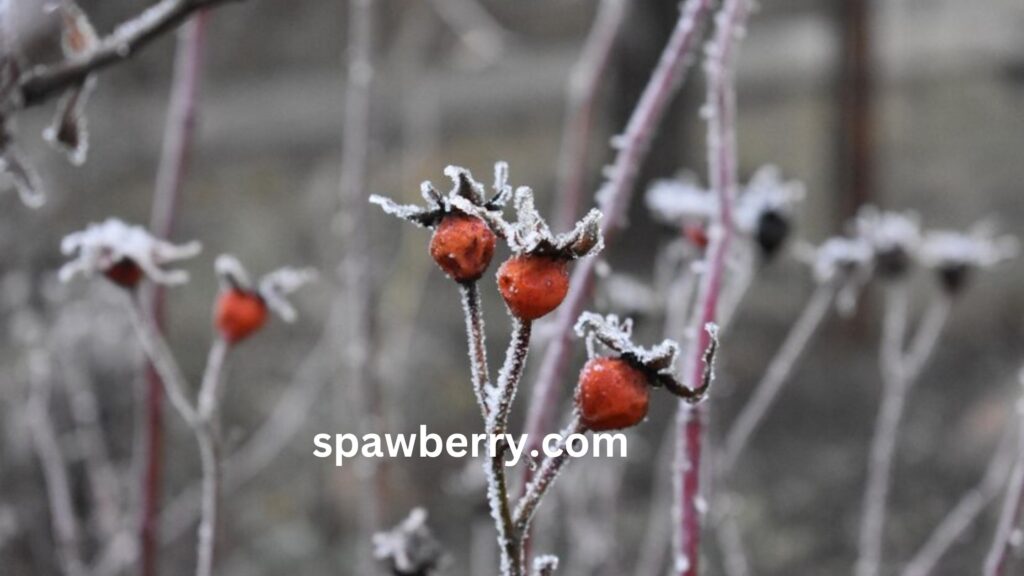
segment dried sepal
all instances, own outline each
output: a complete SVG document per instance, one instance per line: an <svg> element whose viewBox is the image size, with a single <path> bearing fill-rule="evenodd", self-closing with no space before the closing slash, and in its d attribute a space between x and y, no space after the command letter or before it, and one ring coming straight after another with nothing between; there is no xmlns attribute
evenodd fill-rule
<svg viewBox="0 0 1024 576"><path fill-rule="evenodd" d="M58 103L54 119L49 127L43 133L44 139L54 147L64 150L72 164L79 165L85 162L88 146L88 137L84 108L95 83L95 77L90 75L66 91ZM63 53L66 59L71 60L82 58L96 49L100 42L99 37L84 11L72 0L63 0L56 8L61 20L61 44Z"/></svg>
<svg viewBox="0 0 1024 576"><path fill-rule="evenodd" d="M0 137L0 174L7 179L17 192L22 203L29 208L39 208L45 203L46 197L40 177L33 167L25 161L21 154L5 135Z"/></svg>
<svg viewBox="0 0 1024 576"><path fill-rule="evenodd" d="M102 223L91 224L84 230L67 235L61 242L61 253L75 257L60 268L59 276L62 281L67 281L79 274L89 276L108 273L117 266L129 261L151 280L159 284L175 285L187 282L189 274L182 270L165 270L165 266L171 263L193 257L200 252L201 246L197 241L179 245L153 237L145 228L129 225L118 219L112 218Z"/></svg>
<svg viewBox="0 0 1024 576"><path fill-rule="evenodd" d="M486 199L483 185L474 180L470 172L466 169L454 166L445 167L444 173L453 181L453 186L447 195L443 195L428 181L421 183L421 194L424 200L424 206L397 203L389 198L378 195L371 195L369 201L380 206L387 213L425 228L435 228L445 216L457 209L455 201L474 208L471 212L463 210L468 213L474 213L478 210L489 213L501 210L510 194L510 189L507 184L508 168L504 162L498 162L495 167L494 195L491 199Z"/></svg>
<svg viewBox="0 0 1024 576"><path fill-rule="evenodd" d="M536 208L533 190L527 187L518 187L513 194L516 219L513 223L508 221L500 212L484 209L461 198L453 198L453 205L459 210L482 218L489 223L496 234L505 239L513 253L518 256L524 255L550 257L565 260L572 260L596 254L603 249L603 237L600 227L602 215L598 209L592 209L569 232L555 235Z"/></svg>
<svg viewBox="0 0 1024 576"><path fill-rule="evenodd" d="M557 570L559 565L559 559L556 555L542 555L534 558L532 568L532 576L553 576Z"/></svg>
<svg viewBox="0 0 1024 576"><path fill-rule="evenodd" d="M373 553L375 558L385 563L391 572L399 576L425 576L435 573L441 566L444 556L444 551L427 524L427 512L421 508L415 508L400 524L388 531L373 534Z"/></svg>

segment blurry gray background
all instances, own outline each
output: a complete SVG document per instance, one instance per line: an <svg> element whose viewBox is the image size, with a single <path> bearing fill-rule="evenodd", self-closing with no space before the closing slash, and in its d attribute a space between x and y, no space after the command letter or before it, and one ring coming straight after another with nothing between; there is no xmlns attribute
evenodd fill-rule
<svg viewBox="0 0 1024 576"><path fill-rule="evenodd" d="M201 239L205 253L188 265L193 281L169 292L169 334L189 377L198 378L209 342L214 256L234 252L257 274L287 264L320 267L324 280L295 297L302 318L294 326L276 322L233 355L223 421L229 446L242 444L288 392L299 387L299 430L258 474L226 495L219 575L353 574L359 493L353 467L337 470L311 456L313 432L354 432L356 428L327 401L343 387L330 349L302 382L293 377L317 343L336 281L337 239L331 228L337 193L344 93L345 2L253 0L216 9L211 19L197 141L173 239ZM895 0L870 2L766 0L751 20L739 65L740 177L769 161L808 185L797 235L813 243L837 232L861 202L918 210L927 227L960 228L992 216L1006 232L1021 234L1024 215L1024 5L1017 0ZM114 290L95 281L55 287L61 236L109 216L147 222L165 115L174 43L168 35L129 62L103 72L88 108L91 142L88 164L73 169L38 138L52 110L38 107L18 117L17 134L51 191L45 208L30 212L11 193L0 197L0 259L8 333L0 345L0 573L18 576L57 574L45 490L25 429L26 330L49 328L73 309L83 330L73 371L86 372L98 391L101 419L127 487L135 482L130 465L140 361ZM414 200L424 178L444 189L443 166L461 164L488 182L493 161L509 161L513 183L533 186L542 205L553 203L566 81L594 13L595 1L482 2L487 18L463 20L465 0L382 0L377 77L373 98L370 192ZM855 319L829 321L740 467L741 517L758 574L834 574L849 570L853 558L867 446L878 400L876 290L869 290ZM979 278L954 311L949 331L911 399L898 452L887 556L897 564L912 554L960 494L978 480L1018 392L1013 375L1022 358L1023 272L1012 261ZM388 400L389 431L477 432L480 420L469 391L458 293L426 257L427 233L372 212L374 288L379 298L375 372ZM659 393L649 421L631 432L627 462L578 464L593 473L562 477L563 488L624 472L613 512L565 494L545 504L552 510L590 510L591 522L615 527L598 567L586 567L596 553L555 526L550 544L569 561L568 574L631 574L645 529L659 442L675 405ZM726 340L714 413L716 430L736 413L812 287L806 267L786 257L762 271ZM467 462L441 459L388 463L386 526L399 521L413 505L426 506L438 537L452 554L451 574L474 574L471 550L489 550L477 540L490 529L480 488L459 482ZM611 153L607 138L622 128L675 18L675 1L634 2L598 103L587 190L595 190ZM645 180L689 168L704 174L704 127L697 114L704 80L695 66L644 168ZM655 251L675 233L650 221L639 200L631 211L631 225L607 256L614 269L649 280ZM198 465L192 439L169 410L165 494L168 503L196 480ZM870 107L864 115L853 113L849 39L859 16L867 19ZM947 557L939 574L974 574L992 534L990 517ZM147 6L140 0L81 1L102 33ZM189 525L161 554L165 574L188 573L194 558L193 528ZM484 285L493 366L505 346L507 323L493 286ZM869 122L872 143L855 163L849 127ZM658 318L639 318L639 340L660 340ZM58 396L52 415L61 427L68 421L66 402ZM707 574L719 574L712 545ZM83 472L71 464L77 487Z"/></svg>

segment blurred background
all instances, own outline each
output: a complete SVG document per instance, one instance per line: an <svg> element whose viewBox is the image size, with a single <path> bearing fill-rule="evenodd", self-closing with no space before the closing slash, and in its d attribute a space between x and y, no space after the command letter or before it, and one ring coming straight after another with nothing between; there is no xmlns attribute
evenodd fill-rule
<svg viewBox="0 0 1024 576"><path fill-rule="evenodd" d="M198 381L212 334L210 312L217 288L212 263L218 253L234 253L257 275L284 265L315 266L322 281L297 295L298 323L275 322L232 355L223 418L228 467L218 575L358 574L360 488L355 466L339 469L311 456L313 433L357 432L338 342L326 313L339 287L336 223L344 115L347 2L251 0L211 11L194 150L171 239L202 241L204 254L187 265L193 280L167 293L167 334L189 380ZM984 218L1019 236L1024 215L1024 5L1017 0L912 0L866 1L778 0L763 2L751 19L738 66L738 130L741 180L768 162L807 186L794 234L813 244L844 230L844 223L862 204L917 211L926 227L963 229ZM173 66L174 35L166 35L132 59L102 72L87 110L91 143L87 164L72 168L38 136L51 118L52 105L18 114L16 140L40 172L49 192L45 207L29 211L12 192L0 196L0 296L6 328L0 349L0 573L17 576L59 574L46 485L30 435L29 382L40 374L54 383L48 407L83 530L81 548L90 559L109 542L96 536L97 508L88 488L97 430L106 444L119 509L133 519L138 504L140 407L145 385L142 358L116 288L98 281L56 282L62 236L112 216L143 225L149 220ZM533 186L542 209L554 206L568 80L598 6L596 1L379 0L367 191L414 202L423 179L446 191L445 165L463 165L487 183L495 160L510 162L512 184ZM867 451L880 393L877 358L880 291L869 286L853 319L829 318L738 467L734 500L755 574L842 574L854 561ZM947 333L911 396L898 446L886 553L888 574L910 558L964 491L978 482L1020 395L1015 375L1022 358L1023 268L1013 260L979 276L955 306ZM383 431L479 432L479 415L470 393L459 295L425 254L429 234L374 211L367 218L374 330L370 384L381 393ZM564 575L637 574L649 539L668 539L668 520L651 536L647 519L666 453L661 444L676 404L658 393L648 422L630 431L628 460L573 462L541 513L537 550L562 554ZM435 535L450 554L447 574L494 573L495 551L476 463L445 459L387 461L380 476L382 527L393 526L416 505L427 509ZM761 269L725 338L713 406L712 445L740 408L814 286L806 266L788 254ZM657 252L679 233L651 219L641 200L648 181L688 169L706 175L703 76L696 65L656 137L630 210L628 227L605 257L615 273L650 286ZM613 154L608 139L623 128L677 16L677 1L626 2L626 17L596 100L583 195L587 207ZM160 565L166 575L192 570L198 457L190 433L167 408ZM975 574L992 537L995 505L942 562L936 575ZM630 301L600 296L592 308L637 315L639 342L661 340L663 319L642 290ZM81 0L101 34L148 6L143 0ZM492 283L483 287L493 368L506 345L508 321ZM38 63L59 57L52 30L31 51ZM43 14L43 1L15 0L8 5L19 17ZM716 546L708 537L706 574L722 574ZM914 311L919 311L933 286L921 275ZM533 375L529 376L514 419L521 423ZM570 375L584 361L580 345Z"/></svg>

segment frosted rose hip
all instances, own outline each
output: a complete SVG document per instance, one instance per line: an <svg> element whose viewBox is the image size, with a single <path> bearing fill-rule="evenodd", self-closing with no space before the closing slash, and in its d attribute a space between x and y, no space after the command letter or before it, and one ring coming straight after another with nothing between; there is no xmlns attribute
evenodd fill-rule
<svg viewBox="0 0 1024 576"><path fill-rule="evenodd" d="M430 253L436 263L449 277L458 282L468 282L477 280L484 274L492 259L497 238L484 221L478 217L462 214L456 214L444 217L434 232L430 245Z"/></svg>
<svg viewBox="0 0 1024 576"><path fill-rule="evenodd" d="M549 313L559 306L567 294L569 285L568 262L563 259L531 255L513 256L504 262L498 271L497 277L499 290L509 308L515 316L523 320L535 320Z"/></svg>
<svg viewBox="0 0 1024 576"><path fill-rule="evenodd" d="M596 358L587 362L580 375L579 387L576 401L581 415L581 420L590 430L599 431L622 429L636 425L647 416L649 401L649 389L646 376L642 371L631 365L625 360L617 358Z"/></svg>
<svg viewBox="0 0 1024 576"><path fill-rule="evenodd" d="M235 289L230 289L221 293L217 302L215 314L215 325L225 340L232 344L240 342L257 331L265 324L267 317L267 306L263 299L258 295Z"/></svg>

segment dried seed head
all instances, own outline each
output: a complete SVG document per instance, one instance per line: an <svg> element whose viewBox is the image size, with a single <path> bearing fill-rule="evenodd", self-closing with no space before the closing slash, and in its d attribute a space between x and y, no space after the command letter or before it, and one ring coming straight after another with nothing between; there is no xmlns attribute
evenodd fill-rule
<svg viewBox="0 0 1024 576"><path fill-rule="evenodd" d="M996 237L991 227L983 223L974 227L969 232L945 231L929 232L925 237L921 247L921 260L924 265L934 270L942 288L952 295L960 294L976 270L989 268L1002 261L1015 256L1018 250L1017 240L1009 236Z"/></svg>
<svg viewBox="0 0 1024 576"><path fill-rule="evenodd" d="M496 237L483 220L475 216L463 214L452 214L443 218L435 230L430 245L430 253L437 265L450 277L457 282L463 283L478 280L484 273L490 264L496 244Z"/></svg>
<svg viewBox="0 0 1024 576"><path fill-rule="evenodd" d="M849 314L854 310L859 290L871 278L873 258L873 252L867 241L861 238L834 237L827 240L817 247L798 245L797 256L811 266L815 280L820 284L835 283L839 290L837 303L840 313Z"/></svg>
<svg viewBox="0 0 1024 576"><path fill-rule="evenodd" d="M631 427L641 422L647 416L649 400L648 375L623 358L593 358L586 363L580 375L577 389L576 402L581 418L581 422L591 430L596 431L616 430Z"/></svg>
<svg viewBox="0 0 1024 576"><path fill-rule="evenodd" d="M61 251L66 255L75 257L60 269L59 276L62 281L67 281L77 275L107 274L116 267L113 273L117 278L110 278L119 284L133 276L127 261L134 265L150 280L162 284L173 285L182 284L188 280L188 274L180 270L165 270L164 266L173 262L193 257L198 254L201 248L198 242L176 245L153 237L142 227L128 225L118 219L109 219L101 224L91 224L84 230L70 234L64 238L61 244Z"/></svg>
<svg viewBox="0 0 1024 576"><path fill-rule="evenodd" d="M398 576L428 576L437 572L441 566L444 559L444 551L426 523L427 513L423 508L415 508L401 523L390 531L377 533L373 537L374 557L384 562L392 573Z"/></svg>
<svg viewBox="0 0 1024 576"><path fill-rule="evenodd" d="M522 320L535 320L549 313L559 306L567 294L569 285L568 262L563 259L546 256L523 255L512 257L504 262L497 272L498 288L511 313Z"/></svg>
<svg viewBox="0 0 1024 576"><path fill-rule="evenodd" d="M921 236L919 218L915 213L909 212L902 213L879 210L871 205L860 209L854 223L856 236L867 241L873 251L874 265L880 277L892 280L904 278L916 260L920 246Z"/></svg>

